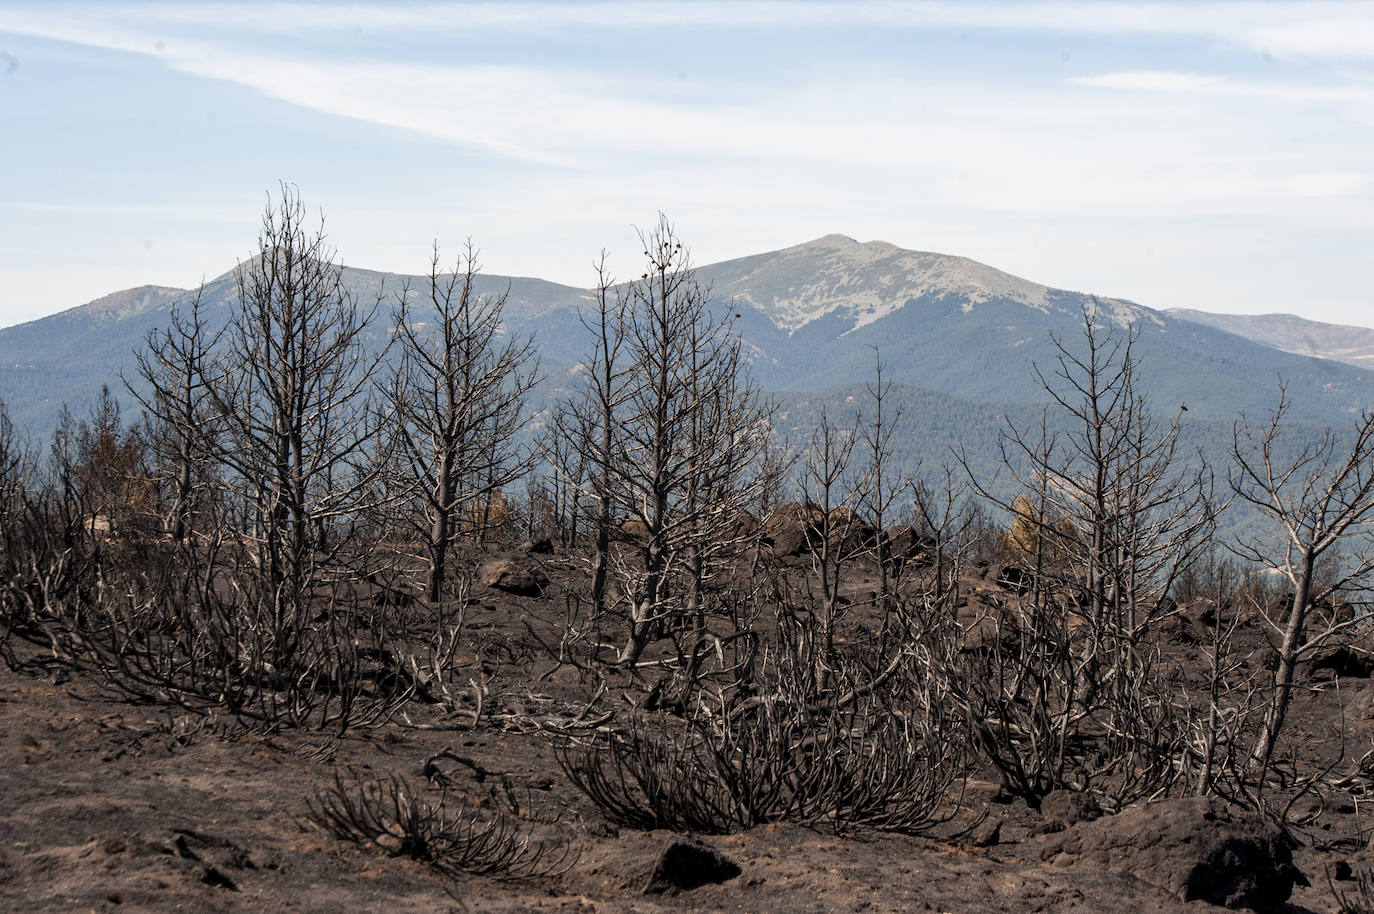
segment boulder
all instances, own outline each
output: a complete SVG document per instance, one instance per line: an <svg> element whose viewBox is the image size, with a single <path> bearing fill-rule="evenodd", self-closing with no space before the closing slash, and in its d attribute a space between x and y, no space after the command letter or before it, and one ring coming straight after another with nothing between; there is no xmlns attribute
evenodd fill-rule
<svg viewBox="0 0 1374 914"><path fill-rule="evenodd" d="M864 520L854 511L843 507L831 508L829 515L830 527L834 541L832 545L845 557L851 557L873 547L879 532Z"/></svg>
<svg viewBox="0 0 1374 914"><path fill-rule="evenodd" d="M1021 595L1029 594L1032 585L1033 573L1016 565L1007 565L993 570L992 576L996 585L1002 589Z"/></svg>
<svg viewBox="0 0 1374 914"><path fill-rule="evenodd" d="M643 894L660 894L693 889L704 885L722 883L740 875L741 869L736 863L706 843L692 836L682 835L672 838L659 855L648 877Z"/></svg>
<svg viewBox="0 0 1374 914"><path fill-rule="evenodd" d="M968 842L974 847L989 847L997 845L1000 841L1002 824L1002 818L990 816L976 826L968 835Z"/></svg>
<svg viewBox="0 0 1374 914"><path fill-rule="evenodd" d="M1195 599L1189 602L1182 604L1181 609L1182 614L1202 628L1211 630L1217 625L1219 618L1217 605L1215 601L1207 599Z"/></svg>
<svg viewBox="0 0 1374 914"><path fill-rule="evenodd" d="M1245 908L1260 912L1280 912L1295 885L1309 885L1305 877L1292 863L1293 839L1254 813L1229 808L1219 800L1207 798L1178 798L1142 805L1109 817L1077 824L1044 840L1040 857L1059 865L1083 864L1096 865L1127 873L1173 893L1185 901L1200 900L1230 908Z"/></svg>
<svg viewBox="0 0 1374 914"><path fill-rule="evenodd" d="M1356 720L1374 720L1374 685L1365 685L1354 691L1345 709L1346 717Z"/></svg>
<svg viewBox="0 0 1374 914"><path fill-rule="evenodd" d="M831 546L845 557L853 556L872 546L878 532L850 509L839 507L830 509L828 514L818 505L792 502L782 505L773 512L763 524L763 539L773 547L774 555L780 557L799 556L813 551L819 546L828 516L832 539Z"/></svg>
<svg viewBox="0 0 1374 914"><path fill-rule="evenodd" d="M1047 824L1058 830L1083 822L1093 821L1102 815L1102 811L1096 800L1091 794L1075 791L1061 789L1050 792L1041 801L1040 811Z"/></svg>
<svg viewBox="0 0 1374 914"><path fill-rule="evenodd" d="M741 509L735 511L730 515L727 535L734 540L742 540L753 536L761 526L759 520L749 512Z"/></svg>
<svg viewBox="0 0 1374 914"><path fill-rule="evenodd" d="M883 537L888 560L894 564L898 565L929 557L934 552L934 542L913 527L905 525L893 527L884 532Z"/></svg>
<svg viewBox="0 0 1374 914"><path fill-rule="evenodd" d="M496 559L483 565L480 572L480 579L485 586L516 596L537 597L542 596L549 585L549 579L536 567L511 559Z"/></svg>
<svg viewBox="0 0 1374 914"><path fill-rule="evenodd" d="M819 525L821 516L820 509L814 506L791 502L780 506L770 514L763 525L764 540L771 545L776 556L783 557L802 555L810 551L813 531Z"/></svg>
<svg viewBox="0 0 1374 914"><path fill-rule="evenodd" d="M516 548L517 551L528 554L552 554L555 550L551 539L547 537L543 537L535 539L522 541Z"/></svg>
<svg viewBox="0 0 1374 914"><path fill-rule="evenodd" d="M1196 623L1182 612L1166 616L1156 623L1153 630L1167 643L1187 646L1205 642L1205 633L1200 631Z"/></svg>
<svg viewBox="0 0 1374 914"><path fill-rule="evenodd" d="M1260 646L1243 661L1244 665L1272 672L1278 670L1280 657L1278 650L1270 644L1264 644Z"/></svg>
<svg viewBox="0 0 1374 914"><path fill-rule="evenodd" d="M1374 675L1374 655L1347 645L1333 645L1322 650L1308 661L1300 665L1300 671L1310 678L1326 680L1337 677L1344 679L1356 678L1367 679Z"/></svg>

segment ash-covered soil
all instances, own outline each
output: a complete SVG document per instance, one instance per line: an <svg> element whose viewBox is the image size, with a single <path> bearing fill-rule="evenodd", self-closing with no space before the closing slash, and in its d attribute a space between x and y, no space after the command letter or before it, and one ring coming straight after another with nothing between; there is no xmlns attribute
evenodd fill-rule
<svg viewBox="0 0 1374 914"><path fill-rule="evenodd" d="M545 597L518 597L478 588L467 619L463 660L487 691L480 719L443 717L416 705L380 727L344 734L246 728L234 720L121 701L97 677L50 663L37 645L19 647L20 670L0 668L0 909L8 911L438 911L511 912L730 911L1161 912L1214 910L1122 872L1042 853L1055 832L1040 812L998 797L994 775L976 769L953 820L924 837L772 825L703 840L739 864L741 874L727 882L668 894L643 894L655 858L673 835L615 827L569 782L554 759L556 743L642 695L629 673L615 670L602 688L574 666L558 664L538 642L556 643L563 605L557 585ZM564 872L521 880L446 873L381 846L338 841L307 819L310 799L340 773L350 776L402 775L437 802L441 795L511 812L543 838L571 843L578 856ZM1374 743L1369 680L1322 673L1304 679L1293 714L1291 742L1313 761L1334 765L1317 796L1299 798L1291 817L1295 862L1312 884L1296 889L1287 911L1337 911L1326 873L1364 864L1374 808L1363 806L1360 778L1334 788ZM557 557L518 556L517 561L539 561L555 582L571 580L577 567ZM1166 647L1172 651L1196 650L1185 613ZM996 587L988 577L968 581L973 600Z"/></svg>

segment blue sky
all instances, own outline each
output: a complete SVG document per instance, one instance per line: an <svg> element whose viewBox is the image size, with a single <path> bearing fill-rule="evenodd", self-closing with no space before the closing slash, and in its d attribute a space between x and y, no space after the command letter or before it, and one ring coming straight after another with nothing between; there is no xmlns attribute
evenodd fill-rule
<svg viewBox="0 0 1374 914"><path fill-rule="evenodd" d="M453 254L471 236L488 271L587 285L601 248L621 276L636 272L634 229L667 212L700 264L780 248L833 232L974 258L1038 282L1166 306L1249 313L1284 311L1329 321L1374 325L1374 3L1345 3L859 2L205 3L0 3L0 326L31 319L140 283L189 286L223 272L251 251L267 193L285 179L325 215L328 236L346 264L398 272L424 269L432 240Z"/></svg>

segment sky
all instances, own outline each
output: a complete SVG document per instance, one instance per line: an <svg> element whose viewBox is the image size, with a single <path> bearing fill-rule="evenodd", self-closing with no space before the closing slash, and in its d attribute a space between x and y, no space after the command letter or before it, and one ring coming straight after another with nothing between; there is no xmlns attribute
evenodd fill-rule
<svg viewBox="0 0 1374 914"><path fill-rule="evenodd" d="M1234 313L1287 312L1334 323L1374 323L1374 3L847 2L711 2L222 3L0 2L0 327L64 310L116 290L147 284L189 287L227 271L252 251L263 211L285 181L318 213L342 263L395 272L423 272L436 240L446 260L471 238L487 272L589 286L603 248L616 275L639 275L636 229L666 213L701 264L783 248L831 233L968 257L1051 286L1130 299L1154 308L1187 307Z"/></svg>

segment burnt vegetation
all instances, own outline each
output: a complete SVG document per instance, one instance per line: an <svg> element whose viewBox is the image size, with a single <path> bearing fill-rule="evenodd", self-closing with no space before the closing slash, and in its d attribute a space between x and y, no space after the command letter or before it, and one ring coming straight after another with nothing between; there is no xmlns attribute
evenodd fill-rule
<svg viewBox="0 0 1374 914"><path fill-rule="evenodd" d="M1132 330L1086 309L1080 338L1055 340L1060 357L1034 377L1052 401L1040 426L1006 425L1000 451L1018 495L959 466L895 471L892 436L902 420L881 364L850 415L823 414L808 441L778 441L771 403L751 379L746 349L666 219L643 232L643 273L619 284L602 268L583 321L588 341L571 396L550 410L531 404L540 373L534 341L506 334L501 299L476 292L477 251L469 245L446 273L436 247L427 284L359 302L339 283L336 259L291 187L266 211L256 253L239 267L237 309L212 319L193 298L148 338L128 387L139 413L127 418L109 390L83 419L64 414L53 440L40 450L0 413L0 651L11 670L62 669L121 699L177 709L237 735L308 731L329 742L376 730L517 731L548 743L549 774L576 789L569 817L515 802L458 796L432 771L429 784L328 770L297 814L329 834L457 873L550 880L576 862L574 829L599 818L620 827L725 834L783 821L837 833L874 830L955 838L982 810L965 807L971 779L1035 810L1054 792L1080 793L1108 812L1171 795L1213 797L1297 826L1303 798L1357 803L1374 781L1368 758L1317 756L1289 735L1295 691L1320 668L1368 667L1365 595L1374 561L1366 533L1374 508L1374 414L1313 443L1285 441L1289 402L1237 424L1231 463L1210 468L1179 444L1183 417L1153 412L1138 381ZM1239 500L1268 517L1271 538L1219 543L1216 518ZM469 615L499 602L518 625L474 627Z"/></svg>

